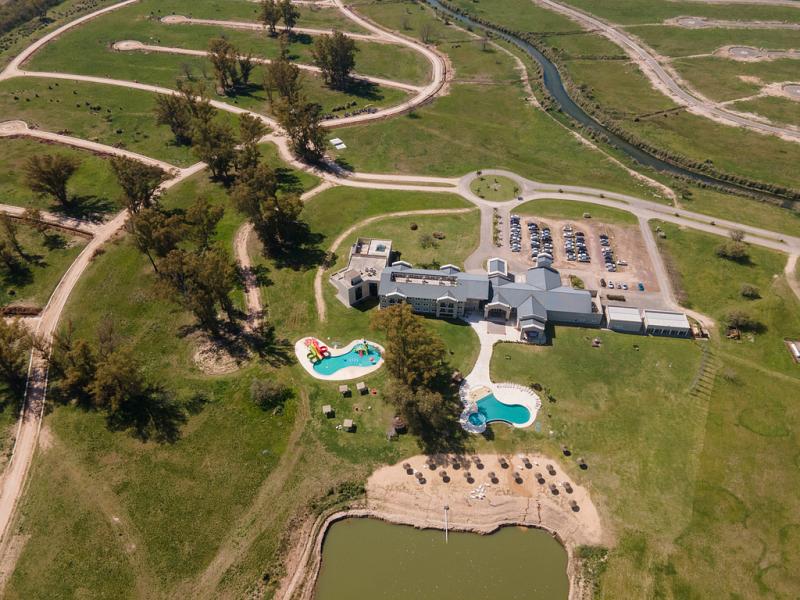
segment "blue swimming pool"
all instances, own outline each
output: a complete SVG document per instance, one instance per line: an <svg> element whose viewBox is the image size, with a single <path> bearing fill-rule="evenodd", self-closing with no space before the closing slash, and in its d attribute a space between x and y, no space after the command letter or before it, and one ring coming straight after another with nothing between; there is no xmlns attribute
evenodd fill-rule
<svg viewBox="0 0 800 600"><path fill-rule="evenodd" d="M478 412L470 414L468 418L469 422L477 426L494 421L501 421L517 425L521 425L528 422L531 416L529 409L524 406L516 404L505 404L497 400L494 394L490 394L477 401Z"/></svg>
<svg viewBox="0 0 800 600"><path fill-rule="evenodd" d="M341 355L327 357L318 362L313 364L314 371L323 375L331 375L344 368L351 367L371 367L378 363L381 359L380 351L374 346L368 344L368 352L359 354L358 349L360 345Z"/></svg>

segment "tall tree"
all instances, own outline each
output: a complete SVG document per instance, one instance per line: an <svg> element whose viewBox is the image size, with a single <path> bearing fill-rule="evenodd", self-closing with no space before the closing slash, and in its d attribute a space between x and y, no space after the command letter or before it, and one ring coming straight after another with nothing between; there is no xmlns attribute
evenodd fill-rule
<svg viewBox="0 0 800 600"><path fill-rule="evenodd" d="M75 339L73 323L71 321L54 335L50 357L50 365L54 378L58 381L57 388L59 395L66 401L76 401L82 404L89 404L92 396L92 386L97 366L98 358L95 351L87 341Z"/></svg>
<svg viewBox="0 0 800 600"><path fill-rule="evenodd" d="M240 144L237 155L236 162L236 167L240 177L256 168L260 159L260 151L258 143L265 133L267 129L262 120L255 116L244 112L239 119L239 138Z"/></svg>
<svg viewBox="0 0 800 600"><path fill-rule="evenodd" d="M255 61L252 53L246 53L248 54L238 56L237 61L239 70L238 75L238 84L244 87L248 86L253 71L255 67Z"/></svg>
<svg viewBox="0 0 800 600"><path fill-rule="evenodd" d="M300 12L294 5L291 0L281 0L280 5L281 18L282 18L284 25L285 32L290 32L296 25L300 16Z"/></svg>
<svg viewBox="0 0 800 600"><path fill-rule="evenodd" d="M157 201L160 186L167 176L163 170L156 166L146 164L137 160L126 157L113 157L110 162L119 184L123 191L123 197L126 204L131 213L135 213L144 208L148 208L154 205Z"/></svg>
<svg viewBox="0 0 800 600"><path fill-rule="evenodd" d="M261 19L268 31L270 35L275 35L277 31L277 25L281 18L281 8L275 0L263 0L261 4Z"/></svg>
<svg viewBox="0 0 800 600"><path fill-rule="evenodd" d="M175 142L180 145L186 145L191 143L192 119L193 117L190 111L185 97L181 94L158 94L155 99L156 103L154 111L156 116L156 121L158 125L165 125L169 126L175 138Z"/></svg>
<svg viewBox="0 0 800 600"><path fill-rule="evenodd" d="M385 399L394 406L409 427L411 431L424 437L428 437L432 434L442 436L459 412L459 402L452 396L444 396L440 393L423 387L415 391L411 388L395 380L391 380L384 392Z"/></svg>
<svg viewBox="0 0 800 600"><path fill-rule="evenodd" d="M317 38L312 52L316 64L320 69L327 84L336 89L344 89L347 85L355 65L355 55L358 50L353 39L338 31L334 31L332 35L324 35Z"/></svg>
<svg viewBox="0 0 800 600"><path fill-rule="evenodd" d="M17 319L10 321L0 318L0 381L13 390L19 390L24 382L26 374L26 368L28 361L28 354L32 344L32 340L29 330Z"/></svg>
<svg viewBox="0 0 800 600"><path fill-rule="evenodd" d="M147 385L142 375L140 366L130 351L121 350L113 353L97 365L95 375L90 387L95 406L105 409L111 414L124 410L129 403L141 398L146 395Z"/></svg>
<svg viewBox="0 0 800 600"><path fill-rule="evenodd" d="M205 197L197 197L187 210L185 218L189 238L196 243L201 251L205 251L210 247L216 232L216 228L224 213L224 207L212 205Z"/></svg>
<svg viewBox="0 0 800 600"><path fill-rule="evenodd" d="M15 250L21 257L25 256L23 248L22 248L18 238L18 228L17 223L11 216L6 213L2 213L0 216L0 223L8 241L12 245Z"/></svg>
<svg viewBox="0 0 800 600"><path fill-rule="evenodd" d="M236 138L230 126L226 123L219 123L211 121L204 125L195 127L193 134L193 149L197 157L208 165L212 176L216 180L225 181L229 180L230 170L236 157Z"/></svg>
<svg viewBox="0 0 800 600"><path fill-rule="evenodd" d="M155 272L159 272L155 257L163 258L171 251L175 249L184 236L185 230L185 224L179 215L169 215L156 208L145 208L133 214L126 225L128 229L133 235L137 248L148 257Z"/></svg>
<svg viewBox="0 0 800 600"><path fill-rule="evenodd" d="M67 187L69 180L80 166L80 161L76 158L60 154L50 155L37 155L28 158L24 166L24 170L28 186L33 192L53 196L64 208L70 205Z"/></svg>
<svg viewBox="0 0 800 600"><path fill-rule="evenodd" d="M406 303L401 303L386 308L375 313L372 318L372 326L388 335L385 358L387 369L398 382L416 392L420 389L429 387L440 381L446 367L446 354L444 342L426 326L422 318L414 314L410 305Z"/></svg>
<svg viewBox="0 0 800 600"><path fill-rule="evenodd" d="M277 92L280 97L292 104L296 103L300 95L302 84L301 72L298 66L289 60L287 43L285 37L281 36L280 42L281 46L279 56L265 68L265 87L270 102L273 102L273 91Z"/></svg>
<svg viewBox="0 0 800 600"><path fill-rule="evenodd" d="M222 93L226 94L239 84L239 75L237 70L238 60L238 52L232 43L226 39L221 38L212 38L209 43L209 51L208 55L214 69L217 79L218 86Z"/></svg>
<svg viewBox="0 0 800 600"><path fill-rule="evenodd" d="M321 124L322 118L322 107L318 104L309 102L305 97L301 96L294 102L283 97L274 104L276 116L281 125L288 134L293 152L302 159L312 162L320 161L324 153L325 129Z"/></svg>
<svg viewBox="0 0 800 600"><path fill-rule="evenodd" d="M291 245L302 208L302 202L297 194L277 194L277 181L273 170L267 164L260 164L251 178L238 182L232 193L232 198L237 209L247 215L253 223L266 250L271 253L281 252Z"/></svg>

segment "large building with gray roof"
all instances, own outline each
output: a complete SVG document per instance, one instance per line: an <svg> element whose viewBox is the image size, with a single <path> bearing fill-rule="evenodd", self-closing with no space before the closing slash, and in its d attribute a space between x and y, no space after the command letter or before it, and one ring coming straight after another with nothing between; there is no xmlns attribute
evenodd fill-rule
<svg viewBox="0 0 800 600"><path fill-rule="evenodd" d="M448 265L437 270L415 269L406 262L397 262L382 271L378 292L381 308L400 303L409 303L415 312L443 318L458 318L473 312L482 311L485 318L512 321L519 332L522 340L534 343L544 343L547 339L546 327L548 323L599 326L604 316L599 303L589 292L562 285L560 275L552 266L552 259L546 255L541 255L535 267L528 270L520 280L509 272L505 259L493 258L487 261L487 272L483 274L463 274L456 266Z"/></svg>

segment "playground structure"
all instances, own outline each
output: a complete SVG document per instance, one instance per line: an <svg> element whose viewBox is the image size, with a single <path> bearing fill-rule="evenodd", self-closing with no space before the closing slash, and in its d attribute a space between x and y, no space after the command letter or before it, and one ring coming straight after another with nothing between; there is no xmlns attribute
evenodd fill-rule
<svg viewBox="0 0 800 600"><path fill-rule="evenodd" d="M323 344L318 340L314 338L306 338L304 342L308 351L307 357L313 364L318 362L331 355L330 351L327 346ZM366 342L364 342L364 346L366 346Z"/></svg>

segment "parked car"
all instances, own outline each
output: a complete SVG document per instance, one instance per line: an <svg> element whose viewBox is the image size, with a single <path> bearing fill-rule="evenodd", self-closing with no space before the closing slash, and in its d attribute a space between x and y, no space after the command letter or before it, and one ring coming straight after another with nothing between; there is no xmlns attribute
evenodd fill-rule
<svg viewBox="0 0 800 600"><path fill-rule="evenodd" d="M615 289L615 283L614 285L613 281L609 281L608 284L608 288L611 289Z"/></svg>
<svg viewBox="0 0 800 600"><path fill-rule="evenodd" d="M603 278L601 278L599 282L601 287L605 288L606 286L606 280Z"/></svg>
<svg viewBox="0 0 800 600"><path fill-rule="evenodd" d="M638 286L639 291L644 291L645 289L644 285L641 281L640 283L639 281Z"/></svg>

